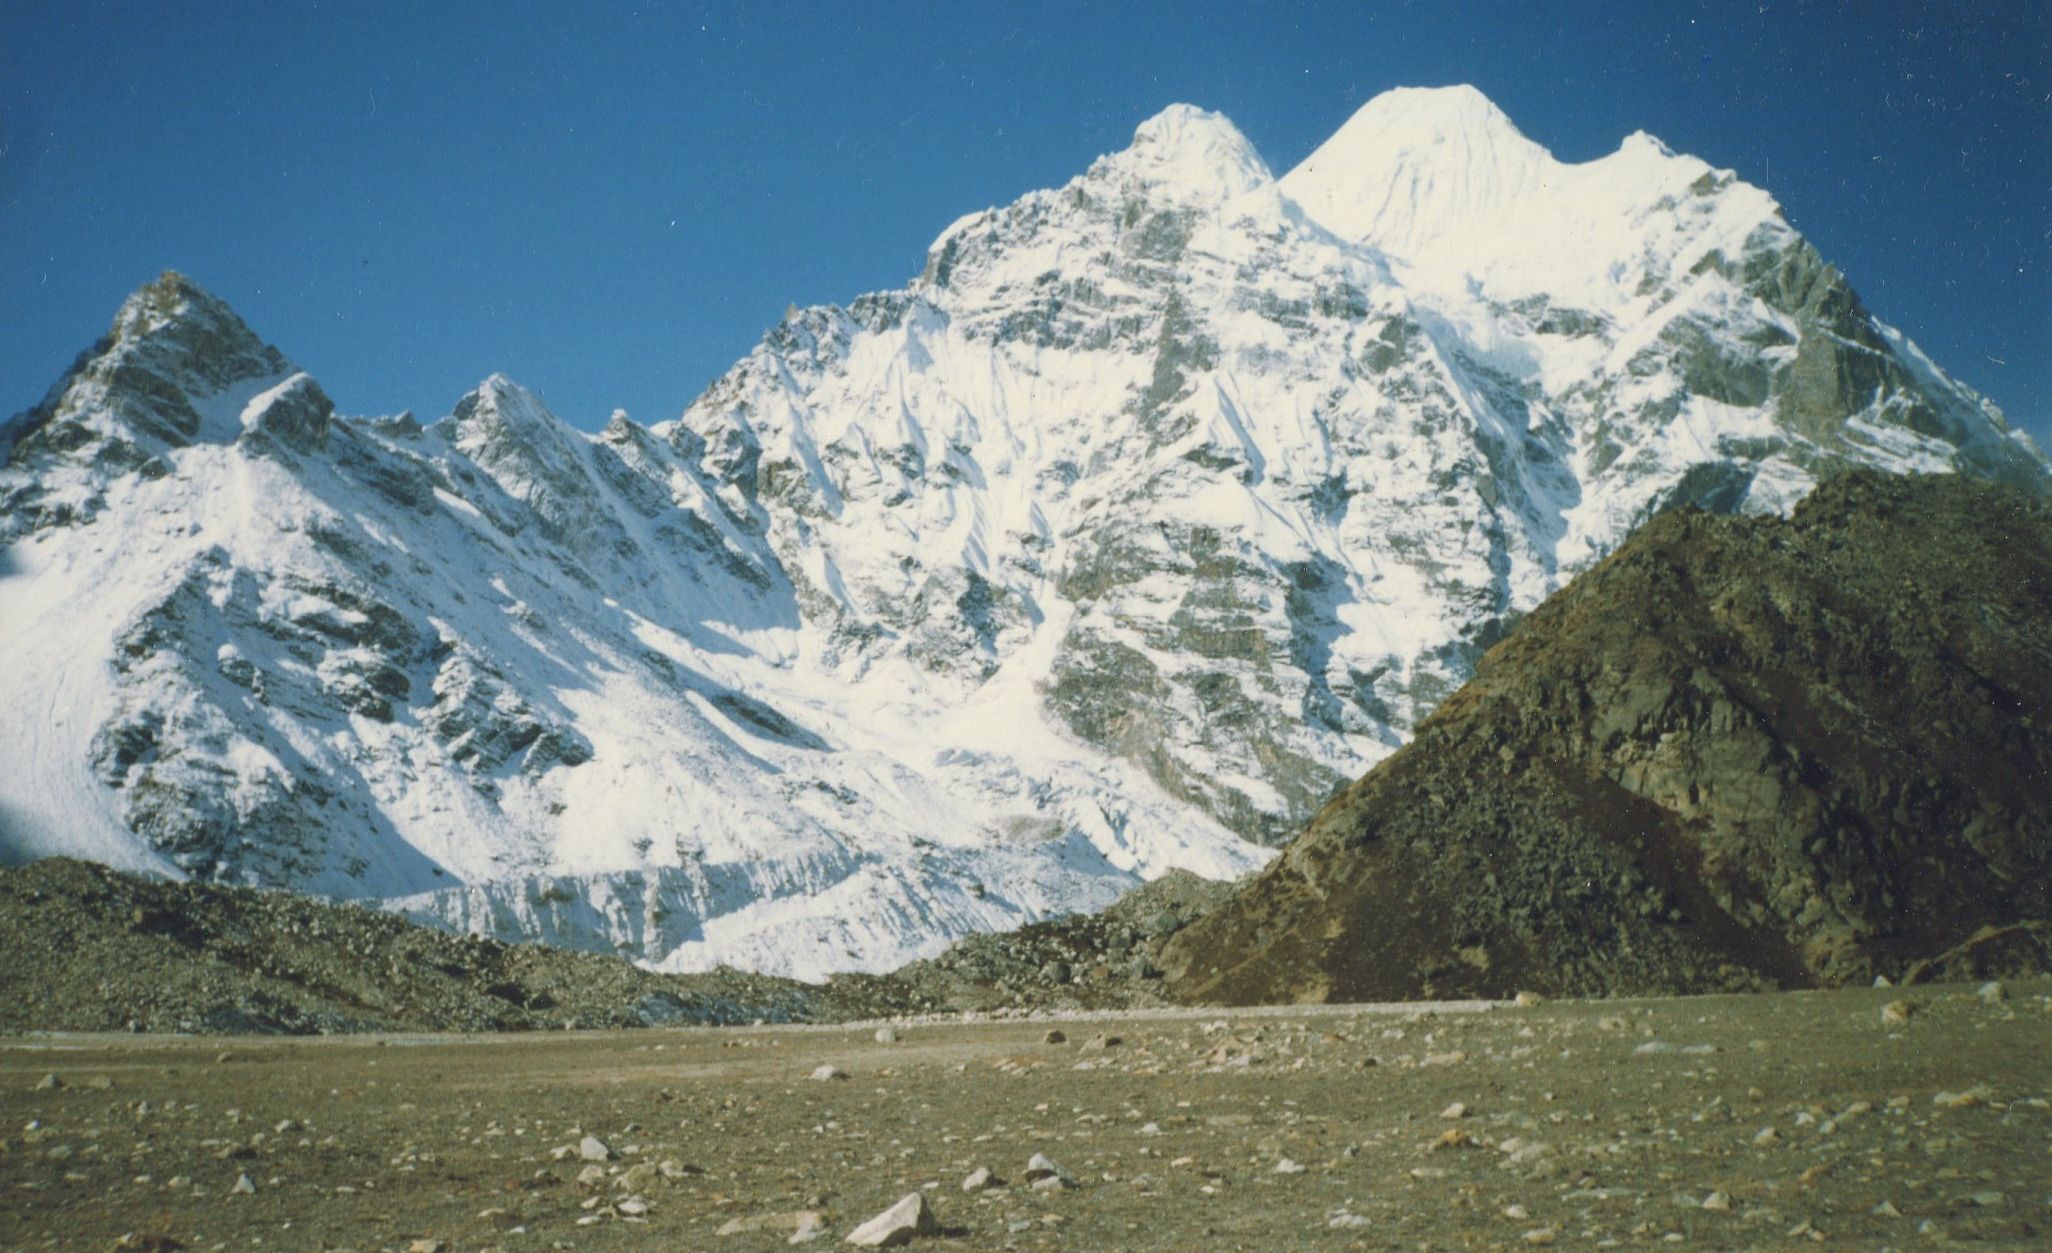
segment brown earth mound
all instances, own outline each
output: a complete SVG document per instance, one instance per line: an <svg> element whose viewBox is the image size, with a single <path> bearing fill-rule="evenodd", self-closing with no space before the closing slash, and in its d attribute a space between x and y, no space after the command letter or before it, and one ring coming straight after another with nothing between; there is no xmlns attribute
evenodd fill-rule
<svg viewBox="0 0 2052 1253"><path fill-rule="evenodd" d="M1856 474L1825 484L1787 520L1674 513L1655 518L1618 552L1540 607L1482 661L1475 678L1420 726L1414 742L1334 798L1278 861L1167 946L1162 962L1180 999L1234 1003L1506 995L1522 989L1588 995L1824 985L2045 966L2052 907L2052 511L2045 502L1967 478Z"/></svg>

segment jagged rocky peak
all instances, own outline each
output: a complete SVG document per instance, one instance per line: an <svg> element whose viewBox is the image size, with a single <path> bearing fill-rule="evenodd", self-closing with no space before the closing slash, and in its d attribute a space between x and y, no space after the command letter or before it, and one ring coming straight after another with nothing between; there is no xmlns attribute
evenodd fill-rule
<svg viewBox="0 0 2052 1253"><path fill-rule="evenodd" d="M1274 183L1270 170L1249 141L1226 116L1187 104L1174 104L1139 125L1129 148L1104 159L1106 164L1137 175L1159 189L1174 194L1209 200L1231 199Z"/></svg>
<svg viewBox="0 0 2052 1253"><path fill-rule="evenodd" d="M315 379L302 371L253 398L244 408L241 417L242 434L238 442L253 450L272 451L281 448L300 453L316 453L326 447L335 406Z"/></svg>
<svg viewBox="0 0 2052 1253"><path fill-rule="evenodd" d="M219 431L203 431L203 402L234 389L271 383L292 371L284 355L260 339L229 306L177 272L167 271L125 299L107 335L83 354L37 407L9 421L0 437L0 455L13 460L36 453L100 455L107 440L117 439L128 456L137 461L164 446L177 446L203 439L231 440L239 432L231 413Z"/></svg>
<svg viewBox="0 0 2052 1253"><path fill-rule="evenodd" d="M130 366L145 369L197 400L249 381L274 379L291 371L291 364L280 351L264 342L226 302L208 293L183 274L169 270L130 296L119 310L100 358L115 367ZM113 377L111 383L127 382L133 390L149 390L142 379Z"/></svg>

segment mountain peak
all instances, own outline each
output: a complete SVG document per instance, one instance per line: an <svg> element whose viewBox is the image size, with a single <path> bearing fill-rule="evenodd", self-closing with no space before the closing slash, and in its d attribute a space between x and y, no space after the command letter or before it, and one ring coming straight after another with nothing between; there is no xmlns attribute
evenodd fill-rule
<svg viewBox="0 0 2052 1253"><path fill-rule="evenodd" d="M1187 104L1174 104L1138 125L1131 146L1114 158L1151 182L1217 199L1229 199L1274 182L1272 173L1246 137L1224 115Z"/></svg>
<svg viewBox="0 0 2052 1253"><path fill-rule="evenodd" d="M258 342L256 336L226 302L208 293L186 275L169 269L128 296L116 314L111 332L115 339L133 341L144 339L175 325L206 328L239 341Z"/></svg>
<svg viewBox="0 0 2052 1253"><path fill-rule="evenodd" d="M1281 181L1284 192L1333 232L1404 256L1441 235L1450 225L1494 212L1544 178L1555 163L1548 151L1525 137L1496 105L1471 85L1434 88L1396 88L1372 98L1330 138Z"/></svg>

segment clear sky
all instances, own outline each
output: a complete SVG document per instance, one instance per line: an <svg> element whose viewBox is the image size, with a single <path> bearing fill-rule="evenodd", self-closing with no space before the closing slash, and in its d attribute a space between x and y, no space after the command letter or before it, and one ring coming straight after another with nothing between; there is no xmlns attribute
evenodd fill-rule
<svg viewBox="0 0 2052 1253"><path fill-rule="evenodd" d="M166 267L185 270L322 381L345 412L439 414L496 369L539 389L559 415L590 428L618 405L647 423L672 417L794 303L837 302L909 279L935 234L959 215L1067 180L1172 101L1226 112L1282 174L1381 89L1471 81L1562 159L1590 159L1638 128L1766 187L1878 312L2052 446L2052 20L2045 0L1402 3L1043 3L511 4L100 3L0 0L0 413L26 408L105 327L122 296Z"/></svg>

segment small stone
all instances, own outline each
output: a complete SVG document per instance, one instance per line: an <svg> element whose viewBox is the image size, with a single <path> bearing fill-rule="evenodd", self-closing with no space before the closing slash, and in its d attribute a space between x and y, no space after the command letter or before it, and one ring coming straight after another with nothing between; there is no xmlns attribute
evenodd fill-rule
<svg viewBox="0 0 2052 1253"><path fill-rule="evenodd" d="M1519 1007L1532 1007L1544 1003L1545 997L1541 994L1531 991L1519 991L1514 998L1514 1004Z"/></svg>
<svg viewBox="0 0 2052 1253"><path fill-rule="evenodd" d="M1729 1195L1721 1190L1716 1190L1707 1195L1701 1202L1701 1209L1718 1212L1729 1212L1732 1208L1732 1201Z"/></svg>
<svg viewBox="0 0 2052 1253"><path fill-rule="evenodd" d="M1503 1208L1501 1212L1504 1217L1514 1220L1524 1220L1529 1218L1529 1211L1523 1204L1513 1203Z"/></svg>
<svg viewBox="0 0 2052 1253"><path fill-rule="evenodd" d="M1886 988L1894 986L1892 982L1885 974L1877 974L1873 981L1872 986L1876 988Z"/></svg>
<svg viewBox="0 0 2052 1253"><path fill-rule="evenodd" d="M1082 1052L1102 1052L1118 1046L1123 1042L1121 1037L1104 1033L1099 1033L1090 1037L1079 1047Z"/></svg>
<svg viewBox="0 0 2052 1253"><path fill-rule="evenodd" d="M60 1090L65 1086L63 1081L56 1073L48 1073L42 1076L34 1086L34 1091L49 1091Z"/></svg>
<svg viewBox="0 0 2052 1253"><path fill-rule="evenodd" d="M1907 1024L1914 1011L1913 1007L1908 1001L1898 1000L1885 1005L1880 1012L1881 1022L1887 1026L1899 1026Z"/></svg>
<svg viewBox="0 0 2052 1253"><path fill-rule="evenodd" d="M614 1160L616 1154L610 1146L594 1135L586 1134L578 1145L578 1155L583 1160L593 1162L602 1162Z"/></svg>
<svg viewBox="0 0 2052 1253"><path fill-rule="evenodd" d="M1781 1139L1777 1130L1771 1126L1761 1129L1753 1138L1753 1145L1760 1147L1767 1147L1779 1143Z"/></svg>
<svg viewBox="0 0 2052 1253"><path fill-rule="evenodd" d="M823 1064L814 1070L809 1077L811 1081L826 1082L844 1080L850 1078L846 1072L831 1064Z"/></svg>
<svg viewBox="0 0 2052 1253"><path fill-rule="evenodd" d="M1058 1045L1066 1043L1067 1039L1065 1033L1058 1029L1050 1029L1043 1035L1043 1043L1049 1045Z"/></svg>
<svg viewBox="0 0 2052 1253"><path fill-rule="evenodd" d="M721 1236L766 1232L774 1233L810 1231L815 1235L825 1226L828 1217L819 1210L808 1209L737 1217L729 1220L716 1230L715 1234Z"/></svg>
<svg viewBox="0 0 2052 1253"><path fill-rule="evenodd" d="M960 1189L966 1193L972 1193L1002 1186L1002 1183L987 1166L979 1166L964 1179Z"/></svg>
<svg viewBox="0 0 2052 1253"><path fill-rule="evenodd" d="M1456 1120L1466 1117L1468 1110L1464 1103L1456 1101L1445 1108L1440 1115L1441 1119Z"/></svg>
<svg viewBox="0 0 2052 1253"><path fill-rule="evenodd" d="M607 1173L604 1167L594 1163L584 1167L575 1178L580 1185L589 1186L595 1186L604 1183L607 1178Z"/></svg>
<svg viewBox="0 0 2052 1253"><path fill-rule="evenodd" d="M1031 1187L1037 1191L1050 1192L1066 1190L1077 1186L1075 1178L1063 1167L1042 1153L1035 1153L1029 1161L1024 1177Z"/></svg>
<svg viewBox="0 0 2052 1253"><path fill-rule="evenodd" d="M1344 1211L1331 1217L1328 1221L1328 1228L1335 1230L1352 1230L1365 1229L1371 1225L1371 1220L1363 1216Z"/></svg>
<svg viewBox="0 0 2052 1253"><path fill-rule="evenodd" d="M1901 1218L1901 1212L1888 1200L1884 1199L1871 1210L1874 1215L1891 1218Z"/></svg>
<svg viewBox="0 0 2052 1253"><path fill-rule="evenodd" d="M1307 1168L1303 1165L1287 1157L1282 1157L1274 1166L1271 1173L1282 1175L1293 1175L1305 1173Z"/></svg>
<svg viewBox="0 0 2052 1253"><path fill-rule="evenodd" d="M230 1191L232 1195L254 1195L256 1188L246 1173L240 1173Z"/></svg>
<svg viewBox="0 0 2052 1253"><path fill-rule="evenodd" d="M631 1195L618 1203L616 1208L619 1213L626 1216L635 1217L645 1216L648 1212L650 1207L645 1198L639 1195Z"/></svg>
<svg viewBox="0 0 2052 1253"><path fill-rule="evenodd" d="M1556 1242L1558 1232L1553 1227L1542 1227L1528 1230L1523 1233L1521 1238L1525 1243L1535 1245L1550 1245Z"/></svg>
<svg viewBox="0 0 2052 1253"><path fill-rule="evenodd" d="M229 1051L222 1051L215 1056L214 1060L216 1064L227 1064L238 1060L237 1055Z"/></svg>
<svg viewBox="0 0 2052 1253"><path fill-rule="evenodd" d="M1443 1133L1432 1146L1434 1150L1464 1149L1477 1147L1477 1143L1472 1135L1463 1129L1452 1128Z"/></svg>
<svg viewBox="0 0 2052 1253"><path fill-rule="evenodd" d="M923 1193L916 1192L907 1195L888 1209L858 1227L845 1238L847 1244L863 1247L894 1247L911 1242L915 1238L938 1234L939 1225Z"/></svg>
<svg viewBox="0 0 2052 1253"><path fill-rule="evenodd" d="M2007 992L2003 984L1998 981L1989 981L1981 984L1977 991L1978 998L1986 1004L1997 1004L2007 999Z"/></svg>
<svg viewBox="0 0 2052 1253"><path fill-rule="evenodd" d="M794 1230L786 1242L789 1245L797 1245L809 1242L818 1238L827 1232L824 1223L816 1213L807 1212L807 1217L812 1220L803 1224Z"/></svg>
<svg viewBox="0 0 2052 1253"><path fill-rule="evenodd" d="M887 1025L877 1029L873 1037L876 1043L884 1045L896 1044L899 1039L898 1033L891 1027Z"/></svg>
<svg viewBox="0 0 2052 1253"><path fill-rule="evenodd" d="M1987 1190L1974 1193L1969 1197L1974 1205L1986 1208L1996 1208L2005 1205L2007 1199L2005 1194L1999 1191L1991 1190Z"/></svg>
<svg viewBox="0 0 2052 1253"><path fill-rule="evenodd" d="M444 1253L448 1246L445 1241L437 1238L420 1238L412 1241L408 1247L408 1253Z"/></svg>
<svg viewBox="0 0 2052 1253"><path fill-rule="evenodd" d="M1972 1107L1988 1102L1994 1095L1992 1088L1985 1086L1977 1086L1960 1092L1941 1091L1933 1095L1932 1102L1933 1107L1952 1109Z"/></svg>

